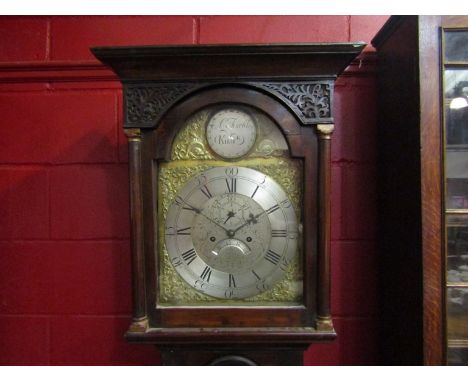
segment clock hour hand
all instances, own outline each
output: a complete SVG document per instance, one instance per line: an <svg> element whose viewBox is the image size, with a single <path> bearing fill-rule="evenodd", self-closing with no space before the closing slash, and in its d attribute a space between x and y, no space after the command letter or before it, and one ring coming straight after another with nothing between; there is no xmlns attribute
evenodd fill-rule
<svg viewBox="0 0 468 382"><path fill-rule="evenodd" d="M228 215L226 220L225 220L223 224L226 224L228 220L235 216L235 213L232 211L228 211Z"/></svg>
<svg viewBox="0 0 468 382"><path fill-rule="evenodd" d="M235 235L235 233L244 227L252 223L255 224L257 223L257 219L265 213L267 212L265 211L262 212L256 215L251 214L253 213L248 214L250 215L246 222L241 225L232 231L231 230L232 235L231 237Z"/></svg>

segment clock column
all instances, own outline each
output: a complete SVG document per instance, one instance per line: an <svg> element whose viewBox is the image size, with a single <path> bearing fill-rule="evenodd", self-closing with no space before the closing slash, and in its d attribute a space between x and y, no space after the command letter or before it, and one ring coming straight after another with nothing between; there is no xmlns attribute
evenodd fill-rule
<svg viewBox="0 0 468 382"><path fill-rule="evenodd" d="M319 269L318 276L319 291L317 313L317 328L320 330L329 330L333 329L330 308L330 252L331 230L331 202L330 198L331 190L331 135L334 129L334 124L318 124L317 128L319 140L319 150L320 154L319 175L320 184L319 191L319 198L322 202L319 208L319 254L318 265Z"/></svg>
<svg viewBox="0 0 468 382"><path fill-rule="evenodd" d="M145 284L143 238L143 219L142 215L143 211L142 199L141 152L141 129L132 128L124 130L128 139L129 161L129 177L130 211L131 221L130 227L131 231L130 235L132 255L132 285L133 317L129 332L144 332L147 328L148 324L145 299Z"/></svg>

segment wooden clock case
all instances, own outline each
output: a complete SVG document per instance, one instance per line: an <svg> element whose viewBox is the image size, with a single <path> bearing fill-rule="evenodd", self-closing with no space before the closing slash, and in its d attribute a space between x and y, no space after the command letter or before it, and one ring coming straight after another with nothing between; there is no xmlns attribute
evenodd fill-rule
<svg viewBox="0 0 468 382"><path fill-rule="evenodd" d="M363 43L339 44L151 46L145 47L103 47L91 49L95 56L115 72L123 85L124 107L124 128L129 140L129 157L133 294L133 321L125 336L129 341L155 344L161 349L164 364L211 364L216 357L221 357L213 364L248 364L249 359L256 364L302 364L302 353L311 343L332 340L336 337L330 313L330 274L329 263L330 241L330 141L333 128L333 89L336 78L363 49ZM220 103L235 103L250 106L266 114L279 126L288 144L291 157L302 159L303 166L303 304L290 307L262 306L228 307L159 307L157 301L158 292L157 215L154 211L157 201L158 161L169 161L172 142L184 121L197 110Z"/></svg>

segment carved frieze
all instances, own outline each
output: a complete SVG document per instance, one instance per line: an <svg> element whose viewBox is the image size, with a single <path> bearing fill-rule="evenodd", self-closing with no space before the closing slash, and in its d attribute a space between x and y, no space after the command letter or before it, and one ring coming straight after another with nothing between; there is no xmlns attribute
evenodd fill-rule
<svg viewBox="0 0 468 382"><path fill-rule="evenodd" d="M125 117L125 127L153 127L165 111L173 104L196 87L196 84L186 83L161 83L163 84L140 85L128 85L124 87Z"/></svg>
<svg viewBox="0 0 468 382"><path fill-rule="evenodd" d="M290 107L304 124L311 124L332 122L331 103L333 86L331 82L324 81L322 82L303 82L259 83L253 83L252 85L259 87L265 90L279 98Z"/></svg>
<svg viewBox="0 0 468 382"><path fill-rule="evenodd" d="M218 85L213 83L153 83L149 84L128 84L124 87L125 121L125 128L140 127L138 128L154 127L162 116L172 105L191 92L207 86ZM259 88L280 100L293 111L302 123L306 125L321 123L333 123L331 102L332 98L333 86L331 81L324 80L319 82L255 82L232 84L225 85L244 86Z"/></svg>

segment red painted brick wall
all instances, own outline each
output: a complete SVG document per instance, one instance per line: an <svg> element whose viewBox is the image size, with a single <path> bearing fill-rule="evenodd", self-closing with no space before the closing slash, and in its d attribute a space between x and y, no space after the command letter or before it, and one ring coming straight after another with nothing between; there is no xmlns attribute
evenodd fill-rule
<svg viewBox="0 0 468 382"><path fill-rule="evenodd" d="M150 365L159 363L159 354L152 346L127 344L122 336L130 321L131 307L126 141L122 134L120 85L109 80L109 73L97 65L89 51L90 46L108 45L157 44L369 41L386 20L387 16L211 17L174 16L176 17L0 17L0 341L0 365ZM336 128L333 144L332 310L339 339L331 344L313 346L305 353L305 365L339 365L374 364L376 359L376 329L375 174L376 87L375 69L371 48L363 57L363 65L337 81L335 106Z"/></svg>

